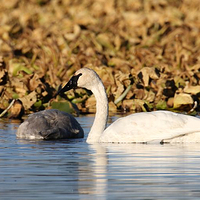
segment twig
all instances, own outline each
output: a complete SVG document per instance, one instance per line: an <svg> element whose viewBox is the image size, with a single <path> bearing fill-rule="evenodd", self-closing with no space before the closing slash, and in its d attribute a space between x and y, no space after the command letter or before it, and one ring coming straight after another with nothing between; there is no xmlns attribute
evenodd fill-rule
<svg viewBox="0 0 200 200"><path fill-rule="evenodd" d="M189 110L188 114L192 113L197 107L197 101L195 101L194 104L193 108L190 110Z"/></svg>
<svg viewBox="0 0 200 200"><path fill-rule="evenodd" d="M117 104L124 99L127 94L132 87L132 84L130 84L122 94L122 95L115 100L114 103Z"/></svg>
<svg viewBox="0 0 200 200"><path fill-rule="evenodd" d="M4 116L9 109L11 108L15 101L15 99L13 99L7 108L0 114L0 118Z"/></svg>

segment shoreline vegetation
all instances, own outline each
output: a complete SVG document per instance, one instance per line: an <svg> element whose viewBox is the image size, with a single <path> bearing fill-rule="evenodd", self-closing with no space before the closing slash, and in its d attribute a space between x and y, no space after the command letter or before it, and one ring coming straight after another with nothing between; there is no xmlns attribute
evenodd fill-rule
<svg viewBox="0 0 200 200"><path fill-rule="evenodd" d="M105 86L109 101L110 112L138 112L164 109L194 114L199 113L200 85L200 8L199 0L144 0L73 0L10 0L1 2L0 7L0 111L1 117L14 118L20 118L26 114L49 108L55 108L70 112L91 113L95 112L95 99L88 91L81 89L70 91L66 94L52 99L59 87L69 80L71 76L75 71L84 66L94 69L100 76Z"/></svg>

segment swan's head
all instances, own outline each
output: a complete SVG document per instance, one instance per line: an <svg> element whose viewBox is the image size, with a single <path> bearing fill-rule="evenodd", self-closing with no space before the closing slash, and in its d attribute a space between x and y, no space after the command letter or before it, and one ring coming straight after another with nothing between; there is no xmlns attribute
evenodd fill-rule
<svg viewBox="0 0 200 200"><path fill-rule="evenodd" d="M89 90L93 90L91 89L100 83L98 82L102 82L101 81L99 77L95 71L91 69L87 68L82 68L75 72L75 73L64 87L60 90L59 90L57 94L62 93L60 92L65 92L71 89L81 87L81 88L85 88Z"/></svg>

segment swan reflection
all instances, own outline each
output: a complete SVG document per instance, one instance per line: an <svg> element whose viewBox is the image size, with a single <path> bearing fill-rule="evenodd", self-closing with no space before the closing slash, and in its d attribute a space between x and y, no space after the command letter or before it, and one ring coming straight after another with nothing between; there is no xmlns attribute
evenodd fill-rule
<svg viewBox="0 0 200 200"><path fill-rule="evenodd" d="M190 187L187 188L187 182L192 176L200 180L199 164L200 160L199 156L200 150L199 145L162 145L122 144L97 144L93 145L89 145L89 151L91 154L91 160L93 161L90 167L92 167L94 184L88 192L91 194L96 194L96 197L103 199L110 197L115 198L122 198L127 195L134 196L144 196L150 194L155 197L158 197L163 195L169 195L169 188L173 185L173 190L172 194L176 196L180 195L180 189L184 192L182 193L191 192Z"/></svg>

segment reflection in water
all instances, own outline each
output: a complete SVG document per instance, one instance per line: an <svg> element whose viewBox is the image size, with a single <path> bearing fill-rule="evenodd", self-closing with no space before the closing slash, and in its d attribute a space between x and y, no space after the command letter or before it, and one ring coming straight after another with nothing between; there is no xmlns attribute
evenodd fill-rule
<svg viewBox="0 0 200 200"><path fill-rule="evenodd" d="M170 145L142 145L140 144L136 145L126 144L122 145L116 144L101 144L101 148L97 145L91 147L96 150L97 154L94 154L94 160L96 156L96 163L98 163L98 152L102 152L99 160L101 159L100 163L105 163L105 165L99 165L95 169L95 173L100 174L100 172L104 181L104 187L99 187L98 181L95 187L95 191L99 191L101 188L101 194L106 194L103 196L111 197L114 199L137 197L139 199L149 198L149 197L162 199L162 197L170 197L174 198L183 197L200 197L199 183L200 179L200 173L199 169L200 159L200 149L199 145L178 145L174 146ZM104 156L102 155L106 152Z"/></svg>
<svg viewBox="0 0 200 200"><path fill-rule="evenodd" d="M93 169L92 175L93 175L94 182L90 189L89 193L95 195L94 198L97 199L108 199L106 198L107 184L107 167L108 161L105 148L99 144L95 144L93 145L89 145L89 150L91 153L91 158L92 164L91 168Z"/></svg>
<svg viewBox="0 0 200 200"><path fill-rule="evenodd" d="M84 139L66 141L40 141L36 142L24 140L17 140L15 136L15 130L18 124L12 123L0 122L0 199L49 199L142 199L200 199L200 147L198 144L186 145L153 145L131 144L100 144L90 145L86 144ZM83 117L79 119L86 133L89 131L93 118Z"/></svg>

